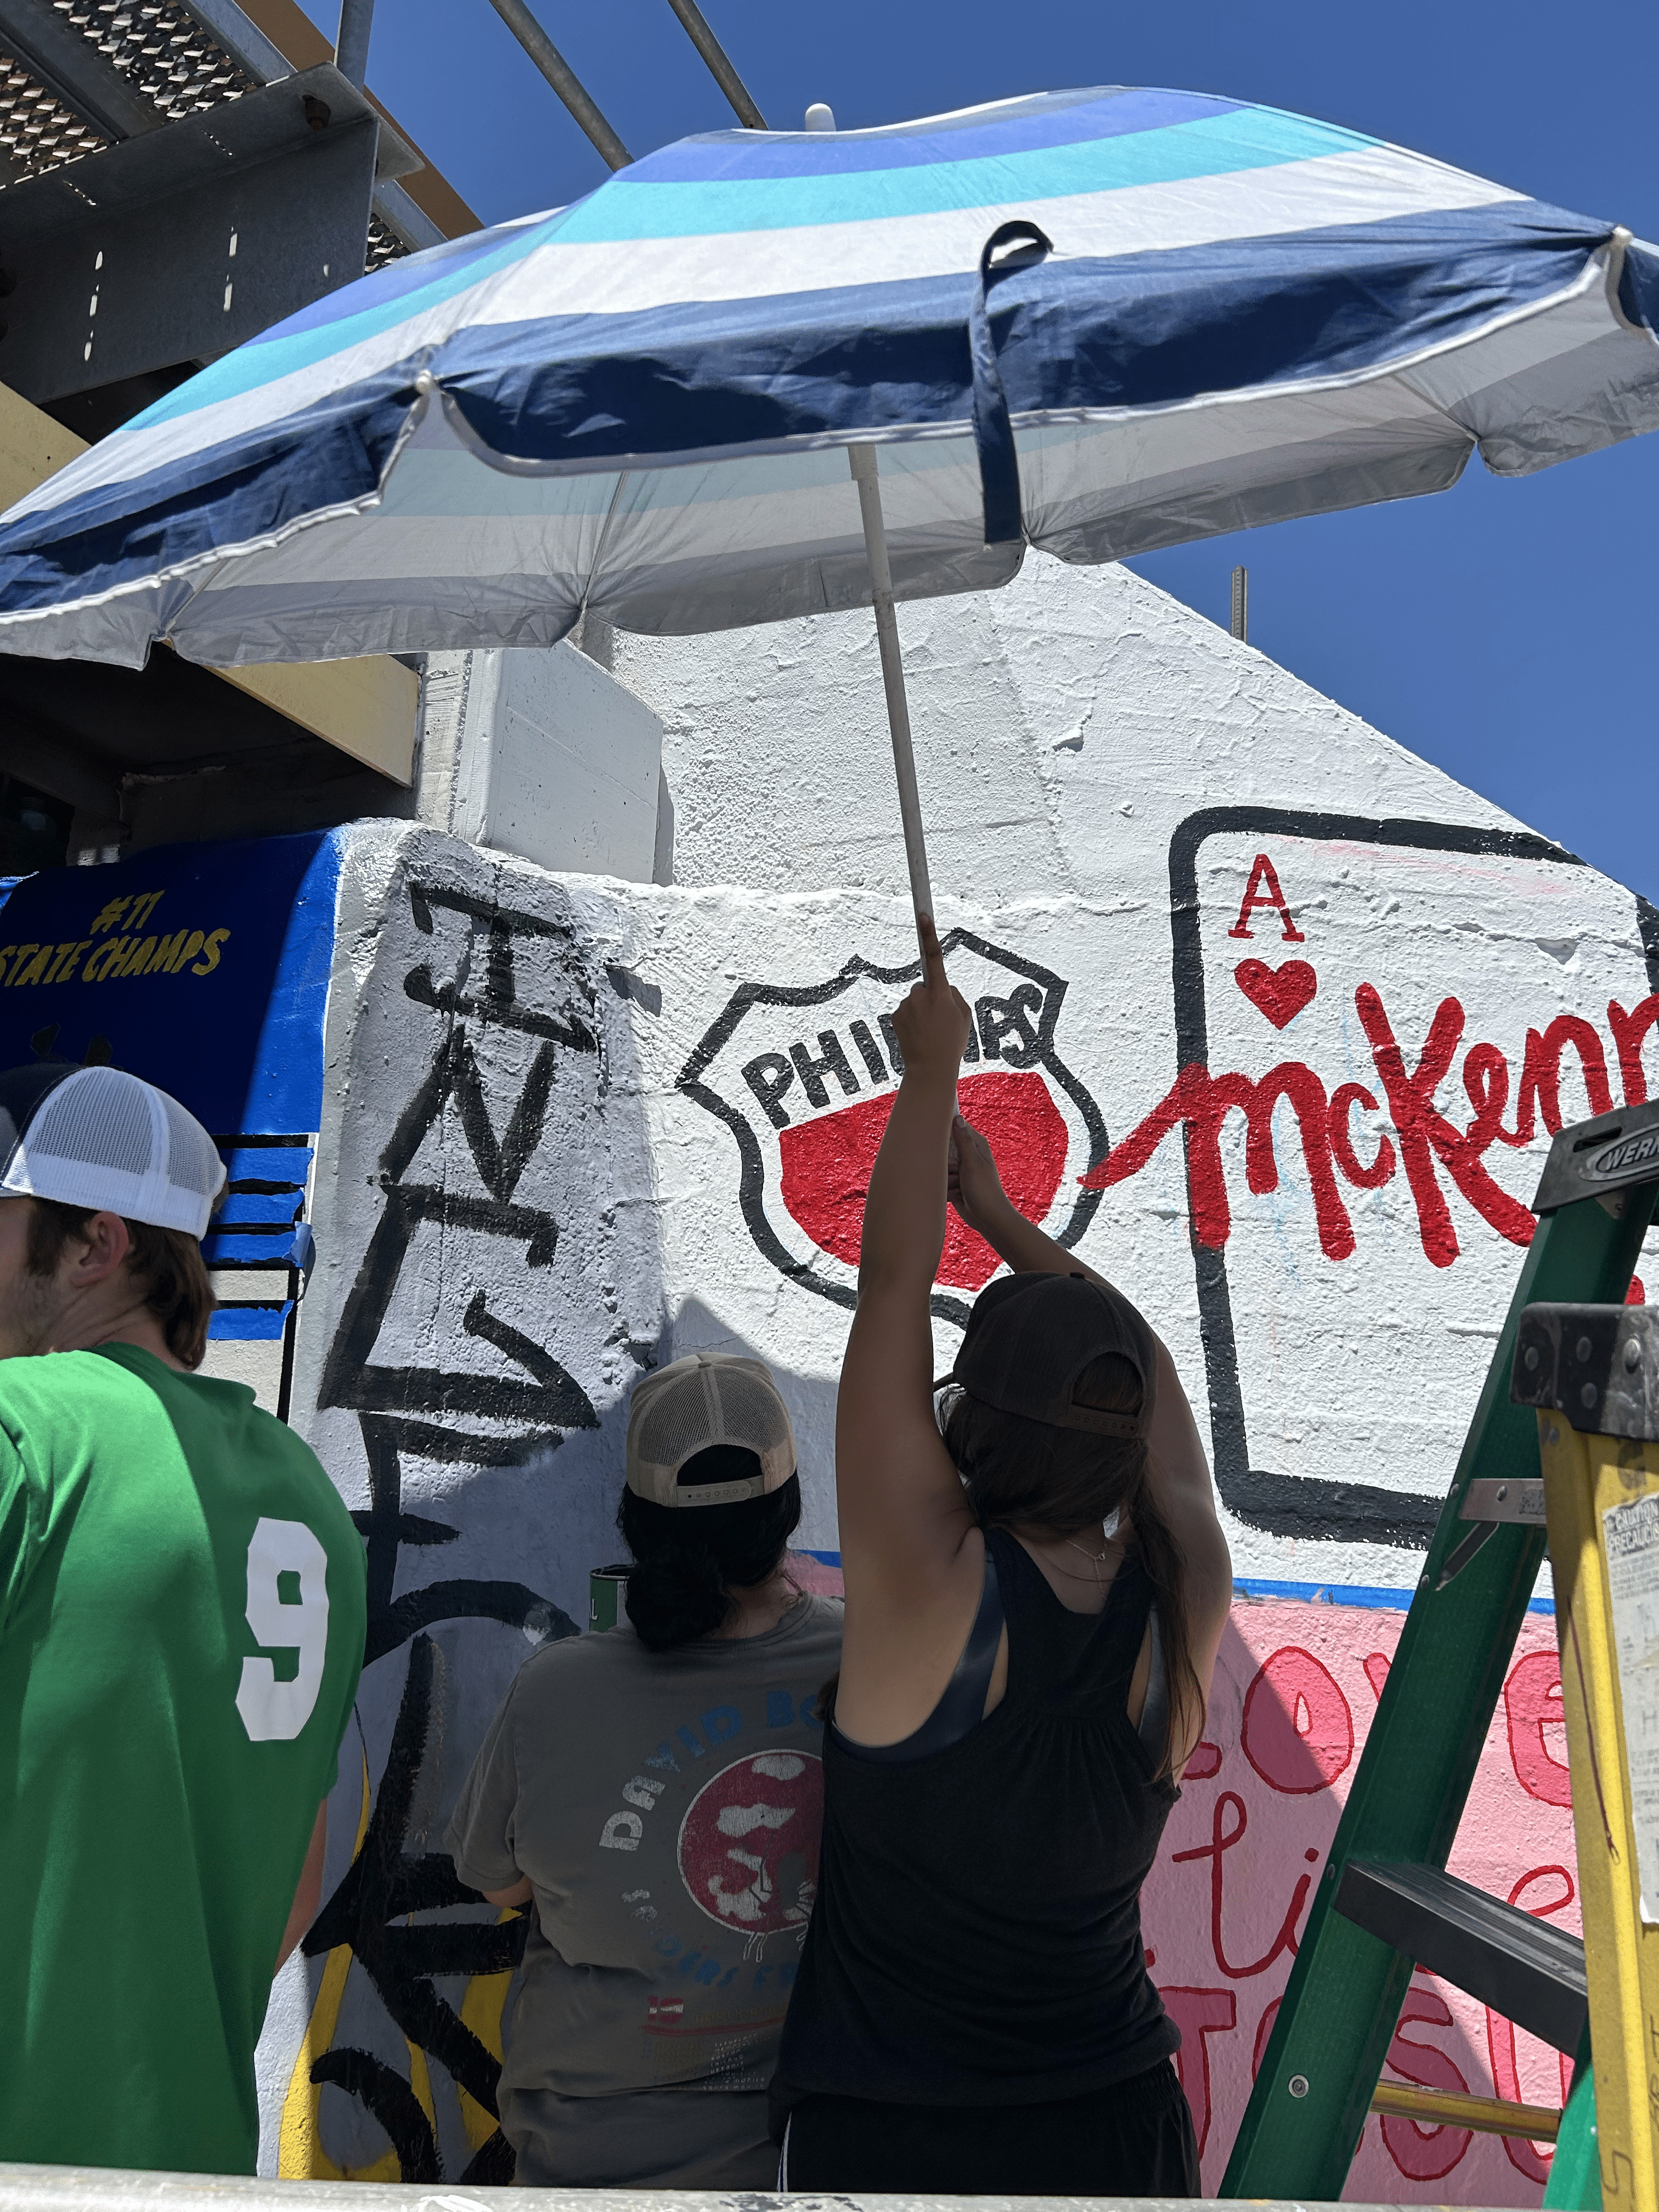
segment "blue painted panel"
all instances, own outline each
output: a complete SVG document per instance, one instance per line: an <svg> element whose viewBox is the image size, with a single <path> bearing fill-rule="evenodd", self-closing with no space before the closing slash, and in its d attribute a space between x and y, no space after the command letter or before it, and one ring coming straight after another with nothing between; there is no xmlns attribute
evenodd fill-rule
<svg viewBox="0 0 1659 2212"><path fill-rule="evenodd" d="M0 1067L49 1056L82 1061L91 1047L179 1098L216 1135L314 1132L321 1117L324 1020L332 956L340 833L330 832L270 839L157 847L108 866L51 868L23 879L6 902L0 932Z"/></svg>

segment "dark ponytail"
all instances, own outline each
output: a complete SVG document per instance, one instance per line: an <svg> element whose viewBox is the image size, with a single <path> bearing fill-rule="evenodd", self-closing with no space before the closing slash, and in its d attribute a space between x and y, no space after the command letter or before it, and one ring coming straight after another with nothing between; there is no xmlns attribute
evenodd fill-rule
<svg viewBox="0 0 1659 2212"><path fill-rule="evenodd" d="M799 1478L793 1474L777 1491L732 1504L680 1508L667 1508L624 1490L617 1516L618 1527L636 1564L629 1570L624 1600L627 1613L642 1643L652 1651L664 1651L716 1632L734 1609L733 1589L750 1589L767 1581L778 1566L802 1513ZM680 1474L684 1483L697 1464L695 1460Z"/></svg>

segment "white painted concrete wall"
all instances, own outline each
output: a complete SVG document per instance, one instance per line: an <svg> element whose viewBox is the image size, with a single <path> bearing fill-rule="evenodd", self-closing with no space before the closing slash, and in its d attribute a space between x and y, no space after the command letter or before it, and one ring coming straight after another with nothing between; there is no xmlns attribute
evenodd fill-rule
<svg viewBox="0 0 1659 2212"><path fill-rule="evenodd" d="M1243 1576L1409 1588L1419 1555L1388 1518L1443 1492L1522 1257L1513 1235L1557 1122L1659 1084L1659 1045L1616 1030L1650 991L1636 902L1394 744L1131 575L1035 562L1005 594L901 611L942 925L977 1024L962 1091L1030 1188L1029 1209L1136 1297L1164 1336L1228 1474L1228 1533ZM836 1548L831 1427L864 1153L894 1082L881 1025L913 955L873 637L860 617L701 641L613 640L615 671L659 720L677 820L676 886L548 872L408 824L365 824L345 854L329 1034L329 1102L313 1212L320 1258L302 1316L295 1413L367 1528L372 1581L371 1655L331 1820L326 1895L337 1892L363 1818L398 1820L388 1864L433 1852L490 1711L528 1649L584 1617L587 1572L613 1555L627 1394L646 1366L699 1346L750 1350L772 1364L797 1425L810 1547ZM428 2099L442 2177L459 2179L484 2138L435 2060L412 2068L406 2030L359 1954L289 1966L260 2057L266 2165L295 2173L386 2172L386 2138L356 2099L308 2079L312 2056L346 2047L369 2051ZM1252 1160L1238 1111L1219 1125L1195 1252L1179 1127L1159 1123L1186 1058L1208 1079L1286 1089L1258 1115ZM611 680L553 654L491 695L545 735L582 696L627 722ZM958 1249L937 1312L937 1356L948 1365L976 1264ZM430 1977L438 1996L487 2033L479 1972ZM1563 1017L1575 1024L1553 1097L1539 1050ZM1213 1358L1218 1297L1238 1352L1232 1400ZM1404 1090L1432 1037L1445 1058L1414 1103ZM1265 853L1283 897L1242 912ZM420 1932L386 1896L382 1917L416 1963ZM1350 1528L1332 1534L1330 1492L1358 1486ZM1458 1172L1421 1135L1431 1111L1443 1115ZM1103 1157L1111 1182L1091 1201L1081 1181ZM460 1905L445 1915L489 1933L493 1914ZM1284 1869L1232 1875L1266 1897Z"/></svg>
<svg viewBox="0 0 1659 2212"><path fill-rule="evenodd" d="M935 886L991 908L1020 898L1148 896L1159 904L1163 854L1175 824L1200 804L1250 800L1501 824L1510 817L1205 618L1122 568L1073 568L1032 553L1017 582L1000 593L920 602L898 609L921 798ZM663 726L663 768L676 807L676 882L765 889L867 889L902 896L906 884L872 619L856 612L688 640L611 635L611 672L656 711Z"/></svg>

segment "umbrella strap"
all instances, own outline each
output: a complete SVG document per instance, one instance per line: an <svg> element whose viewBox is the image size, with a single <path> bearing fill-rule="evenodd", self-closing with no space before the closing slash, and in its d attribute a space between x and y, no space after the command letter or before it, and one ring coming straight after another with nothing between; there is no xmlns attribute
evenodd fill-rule
<svg viewBox="0 0 1659 2212"><path fill-rule="evenodd" d="M988 238L981 252L977 282L969 316L973 390L973 424L981 479L985 543L989 545L1024 538L1018 460L1010 416L990 326L987 296L988 285L1014 267L1025 267L1052 249L1052 241L1034 222L1018 218L1001 224ZM993 254L1012 245L1036 250L1018 253L994 267Z"/></svg>

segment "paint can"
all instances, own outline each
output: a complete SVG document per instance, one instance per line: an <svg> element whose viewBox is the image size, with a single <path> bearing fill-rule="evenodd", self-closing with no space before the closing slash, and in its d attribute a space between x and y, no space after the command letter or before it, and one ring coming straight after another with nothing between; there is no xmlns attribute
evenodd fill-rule
<svg viewBox="0 0 1659 2212"><path fill-rule="evenodd" d="M612 1565L590 1571L590 1632L607 1631L616 1627L621 1614L623 1591L631 1570L629 1565Z"/></svg>

